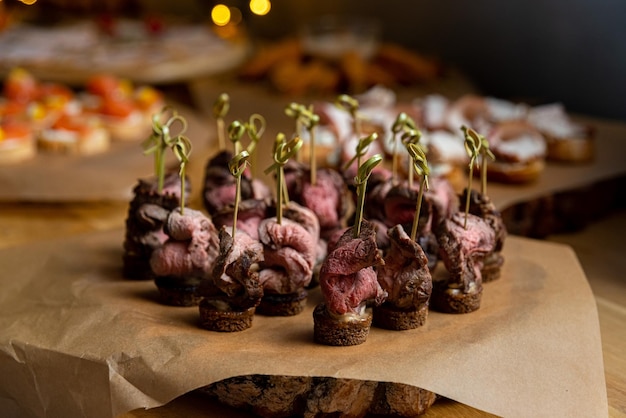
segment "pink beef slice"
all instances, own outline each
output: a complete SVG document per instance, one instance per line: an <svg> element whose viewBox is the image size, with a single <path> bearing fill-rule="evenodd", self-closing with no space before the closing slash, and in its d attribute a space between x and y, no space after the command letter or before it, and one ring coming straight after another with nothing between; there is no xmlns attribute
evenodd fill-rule
<svg viewBox="0 0 626 418"><path fill-rule="evenodd" d="M481 218L468 213L467 228L464 228L465 213L457 212L441 224L437 231L437 237L440 247L440 255L443 262L450 275L449 286L461 288L465 291L469 291L469 287L472 282L480 284L482 281L481 270L485 256L494 250L495 242L495 234L490 225Z"/></svg>
<svg viewBox="0 0 626 418"><path fill-rule="evenodd" d="M386 195L384 202L385 221L389 227L399 224L412 224L415 216L415 212L419 193L419 185L415 184L413 188L409 188L407 184L400 184L391 188ZM420 233L430 231L431 223L431 209L430 202L423 198L420 210Z"/></svg>
<svg viewBox="0 0 626 418"><path fill-rule="evenodd" d="M209 272L218 254L219 248L219 240L216 228L211 221L202 212L186 208L182 215L179 209L173 210L168 217L163 230L169 237L165 243L153 253L150 262L153 272L158 276L176 276L180 277L195 274L203 276Z"/></svg>
<svg viewBox="0 0 626 418"><path fill-rule="evenodd" d="M176 197L180 202L181 194L181 180L180 175L176 172L169 172L164 178L163 189L162 193L165 195L171 195ZM191 191L190 186L190 182L188 178L186 178L185 186L186 204Z"/></svg>
<svg viewBox="0 0 626 418"><path fill-rule="evenodd" d="M301 225L312 235L315 240L319 239L320 233L320 225L319 220L312 210L293 201L290 201L283 209L283 216Z"/></svg>
<svg viewBox="0 0 626 418"><path fill-rule="evenodd" d="M507 230L501 215L489 197L475 190L471 190L470 195L470 203L469 212L484 219L492 228L495 233L495 244L494 251L502 251L507 234ZM461 201L464 202L467 196L467 189L464 189L461 195Z"/></svg>
<svg viewBox="0 0 626 418"><path fill-rule="evenodd" d="M222 227L219 232L220 244L220 251L210 274L200 284L198 292L209 299L225 301L231 308L238 310L244 310L257 305L260 301L263 294L263 290L259 280L259 263L263 261L263 248L262 244L245 233L238 231L234 239L229 233L227 227Z"/></svg>
<svg viewBox="0 0 626 418"><path fill-rule="evenodd" d="M321 228L326 229L336 227L340 222L340 217L341 193L337 186L337 181L330 175L323 173L329 173L329 171L323 171L319 170L315 186L309 182L304 183L303 186L301 199L303 204L314 212L318 217Z"/></svg>
<svg viewBox="0 0 626 418"><path fill-rule="evenodd" d="M301 225L289 219L283 218L278 225L277 219L273 217L262 221L259 227L259 238L264 248L264 260L260 273L260 280L265 291L272 293L288 294L293 293L309 284L311 280L317 253L317 239Z"/></svg>
<svg viewBox="0 0 626 418"><path fill-rule="evenodd" d="M272 197L272 191L267 184L263 181L255 178L251 180L252 194L253 199L261 200L268 199Z"/></svg>
<svg viewBox="0 0 626 418"><path fill-rule="evenodd" d="M140 243L153 249L161 246L168 238L164 232L162 226L166 220L170 211L167 209L155 204L145 203L138 208L135 215L136 224L142 228L144 232L144 235L133 237Z"/></svg>
<svg viewBox="0 0 626 418"><path fill-rule="evenodd" d="M364 206L365 216L368 219L376 219L380 221L386 221L386 216L384 212L385 206L385 199L388 193L393 186L392 179L382 175L378 176L373 172L368 183L368 189L365 197L366 201Z"/></svg>
<svg viewBox="0 0 626 418"><path fill-rule="evenodd" d="M318 218L313 211L291 200L283 209L283 216L286 218L296 222L304 227L312 236L316 244L316 264L322 261L326 255L327 242L319 238L321 231Z"/></svg>
<svg viewBox="0 0 626 418"><path fill-rule="evenodd" d="M439 223L448 218L454 213L458 211L459 205L459 198L449 180L439 177L434 177L429 180L430 186L428 191L425 191L424 195L425 199L429 201L432 207L433 225L438 225Z"/></svg>
<svg viewBox="0 0 626 418"><path fill-rule="evenodd" d="M381 304L388 294L382 289L377 280L376 273L372 267L384 264L384 263L376 245L376 235L373 225L363 220L360 233L357 238L353 238L353 228L348 229L338 241L333 251L328 254L320 270L320 287L326 303L327 308L330 312L340 315L351 313L359 314L367 303Z"/></svg>
<svg viewBox="0 0 626 418"><path fill-rule="evenodd" d="M311 210L318 218L321 231L321 237L325 239L334 230L342 227L345 219L350 216L354 208L352 196L342 175L334 169L324 168L316 170L316 184L312 185L310 181L310 170L306 167L299 163L290 162L285 167L285 181L291 199Z"/></svg>
<svg viewBox="0 0 626 418"><path fill-rule="evenodd" d="M237 217L237 229L245 232L253 238L258 240L258 228L261 221L268 217L268 206L267 201L256 199L249 199L240 201ZM232 229L234 210L234 206L228 206L212 216L212 219L217 228L221 228L222 226L226 226Z"/></svg>
<svg viewBox="0 0 626 418"><path fill-rule="evenodd" d="M227 151L222 151L210 160L205 169L205 175L203 189L203 203L208 213L212 215L227 206L234 204L236 189L236 178L229 172L228 164L233 156L231 152ZM245 200L253 197L253 191L251 182L248 175L245 172L241 179L241 199Z"/></svg>
<svg viewBox="0 0 626 418"><path fill-rule="evenodd" d="M418 309L429 301L432 290L432 279L428 264L428 260L420 245L409 237L401 225L397 225L387 230L390 242L390 247L385 256L385 264L378 269L378 280L382 288L389 294L386 302L392 304L400 309Z"/></svg>

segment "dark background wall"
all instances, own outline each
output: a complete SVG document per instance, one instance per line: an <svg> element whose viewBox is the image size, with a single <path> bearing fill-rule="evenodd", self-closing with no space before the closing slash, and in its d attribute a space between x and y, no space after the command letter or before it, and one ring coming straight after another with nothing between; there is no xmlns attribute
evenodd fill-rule
<svg viewBox="0 0 626 418"><path fill-rule="evenodd" d="M292 34L304 23L322 15L359 16L377 18L382 26L383 38L440 58L446 63L459 68L469 76L483 93L503 98L528 100L534 102L563 102L569 111L610 118L626 120L626 0L272 0L272 10L268 16L245 16L251 33L257 39L273 39ZM207 21L212 6L218 2L238 7L243 11L248 9L248 0L83 0L77 3L64 0L40 0L35 7L61 7L67 10L71 4L78 4L71 10L79 12L85 3L90 11L111 9L156 10L165 13L178 13Z"/></svg>
<svg viewBox="0 0 626 418"><path fill-rule="evenodd" d="M264 17L250 17L249 22L252 33L259 37L274 38L292 33L301 24L318 16L331 14L373 17L379 19L382 25L384 39L397 42L422 52L434 55L464 71L484 93L504 98L532 100L538 102L562 101L571 112L626 120L626 0L475 0L471 1L451 0L342 0L273 0L271 13Z"/></svg>

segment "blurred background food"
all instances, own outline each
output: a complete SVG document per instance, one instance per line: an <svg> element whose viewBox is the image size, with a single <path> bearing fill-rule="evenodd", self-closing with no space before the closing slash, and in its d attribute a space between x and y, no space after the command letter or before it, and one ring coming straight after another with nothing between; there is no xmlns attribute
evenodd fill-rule
<svg viewBox="0 0 626 418"><path fill-rule="evenodd" d="M386 1L280 0L226 0L220 1L182 0L174 2L162 0L45 0L5 0L0 3L4 10L0 25L7 27L11 21L26 19L49 25L67 17L97 17L100 24L106 26L112 17L141 17L157 32L164 17L206 23L222 36L245 32L260 56L284 47L287 54L280 67L268 73L280 90L285 90L284 81L277 80L293 72L307 71L317 75L321 89L346 84L346 73L356 80L348 87L355 89L371 81L363 78L373 78L391 83L397 75L380 71L380 53L409 55L420 72L418 82L448 67L459 68L472 79L481 91L494 96L537 103L561 101L573 112L619 119L626 119L626 84L621 81L626 70L626 2L612 0L548 0L532 4L519 0L504 2L482 0L470 2L417 0L409 2L397 0ZM325 16L334 16L347 21L359 19L376 20L376 42L367 54L348 54L349 58L333 61L312 59L302 44L295 60L296 40L302 41L302 30ZM366 66L353 65L360 60L367 60ZM361 48L365 44L359 40L356 44ZM338 80L337 67L341 70Z"/></svg>

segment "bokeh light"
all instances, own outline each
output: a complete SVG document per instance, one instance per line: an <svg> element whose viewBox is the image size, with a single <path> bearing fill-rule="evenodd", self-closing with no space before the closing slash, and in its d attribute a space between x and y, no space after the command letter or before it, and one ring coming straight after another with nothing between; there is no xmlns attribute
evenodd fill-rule
<svg viewBox="0 0 626 418"><path fill-rule="evenodd" d="M226 5L222 4L217 4L219 5L214 6L211 12L211 16L213 23L219 26L225 26L230 22L231 18L231 11Z"/></svg>
<svg viewBox="0 0 626 418"><path fill-rule="evenodd" d="M265 15L269 12L271 8L271 4L269 0L251 0L249 4L250 9L254 14L259 15Z"/></svg>

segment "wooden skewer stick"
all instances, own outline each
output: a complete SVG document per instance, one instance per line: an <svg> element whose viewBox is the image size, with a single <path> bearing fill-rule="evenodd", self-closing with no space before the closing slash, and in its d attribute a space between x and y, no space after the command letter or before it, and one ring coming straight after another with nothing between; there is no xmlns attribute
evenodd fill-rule
<svg viewBox="0 0 626 418"><path fill-rule="evenodd" d="M181 183L181 190L180 211L183 215L185 203L186 168L192 148L191 142L186 136L178 135L170 140L168 143L180 164L179 175Z"/></svg>
<svg viewBox="0 0 626 418"><path fill-rule="evenodd" d="M358 198L356 212L356 221L354 227L353 237L358 238L360 234L361 226L363 218L363 214L366 190L367 188L367 183L372 171L383 159L380 154L375 154L363 163L358 169L357 175L355 178L355 183L357 186L357 192Z"/></svg>
<svg viewBox="0 0 626 418"><path fill-rule="evenodd" d="M246 126L239 121L235 120L229 125L228 132L229 138L233 144L234 155L241 153L241 146L240 141L242 137L246 131Z"/></svg>
<svg viewBox="0 0 626 418"><path fill-rule="evenodd" d="M355 155L345 164L344 169L346 170L354 163L355 159L357 163L357 168L361 166L361 161L362 157L366 155L370 144L378 138L378 134L374 132L374 133L360 139L357 143L355 150Z"/></svg>
<svg viewBox="0 0 626 418"><path fill-rule="evenodd" d="M152 116L152 133L142 144L145 155L154 153L154 169L157 180L157 189L160 194L163 189L165 173L165 151L170 144L171 138L171 128L177 121L181 126L177 136L183 135L187 128L187 120L167 105L160 112ZM161 120L171 112L171 114L163 124Z"/></svg>
<svg viewBox="0 0 626 418"><path fill-rule="evenodd" d="M407 149L412 159L413 164L412 165L414 171L422 176L416 205L416 209L411 232L411 238L414 242L417 237L417 232L423 197L423 193L428 190L428 176L430 172L425 154L422 148L416 143L408 143Z"/></svg>
<svg viewBox="0 0 626 418"><path fill-rule="evenodd" d="M289 203L289 195L288 190L284 176L283 175L282 181L283 185L282 186L282 191L281 195L277 195L277 199L281 199L282 203L285 205ZM276 155L278 148L281 144L286 143L286 136L282 133L278 133L275 140L272 152L272 155ZM272 170L266 169L264 174L267 174Z"/></svg>
<svg viewBox="0 0 626 418"><path fill-rule="evenodd" d="M468 186L466 195L465 210L464 229L467 229L467 220L469 212L470 198L472 187L473 169L480 151L481 143L480 136L473 129L462 126L461 128L464 133L465 137L464 145L470 159L469 165Z"/></svg>
<svg viewBox="0 0 626 418"><path fill-rule="evenodd" d="M248 160L250 155L245 149L238 154L234 156L229 163L229 170L236 180L236 192L235 197L233 218L232 235L234 240L237 228L238 211L241 198L241 178L248 164Z"/></svg>
<svg viewBox="0 0 626 418"><path fill-rule="evenodd" d="M306 108L301 104L294 102L292 102L286 106L284 110L285 114L293 119L295 123L295 128L294 132L293 137L301 137L303 124L302 115ZM299 152L296 156L296 161L301 162L301 157Z"/></svg>
<svg viewBox="0 0 626 418"><path fill-rule="evenodd" d="M228 94L223 93L218 96L213 106L213 114L216 119L217 132L218 140L218 146L220 151L224 150L226 145L225 142L225 124L224 119L229 110L230 106L230 99Z"/></svg>
<svg viewBox="0 0 626 418"><path fill-rule="evenodd" d="M250 140L250 142L246 150L249 154L250 159L252 167L256 169L256 148L265 130L266 124L265 118L261 115L255 113L250 116L249 121L245 125L246 131Z"/></svg>
<svg viewBox="0 0 626 418"><path fill-rule="evenodd" d="M353 130L354 133L357 138L361 138L361 126L360 119L358 114L359 104L358 100L346 94L341 94L343 95L339 95L335 101L335 105L340 108L348 112L352 118Z"/></svg>
<svg viewBox="0 0 626 418"><path fill-rule="evenodd" d="M414 129L409 129L405 131L402 137L403 143L404 141L405 146L410 153L409 147L411 144L418 145L422 135L421 131ZM408 170L409 171L408 178L408 184L409 188L413 188L414 171L415 173L413 160L409 159L409 163Z"/></svg>
<svg viewBox="0 0 626 418"><path fill-rule="evenodd" d="M276 187L277 223L281 225L282 219L282 211L284 191L283 191L285 183L284 176L284 166L290 158L297 154L302 145L302 138L296 137L290 141L277 143L276 149L274 155L274 163L265 170L265 175L276 169L277 174Z"/></svg>
<svg viewBox="0 0 626 418"><path fill-rule="evenodd" d="M406 113L402 112L398 114L398 115L391 128L392 132L392 183L397 185L397 170L397 160L398 156L397 141L397 134L403 131L416 130L416 127L414 122Z"/></svg>
<svg viewBox="0 0 626 418"><path fill-rule="evenodd" d="M497 159L491 151L489 147L489 143L483 135L479 135L481 144L480 150L481 158L481 193L483 196L487 196L487 159L490 158L493 160Z"/></svg>

